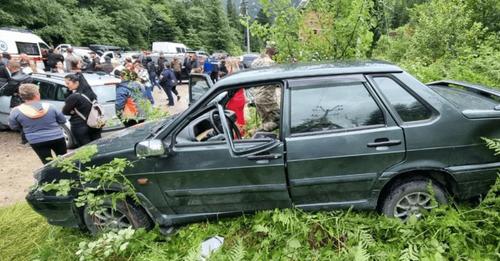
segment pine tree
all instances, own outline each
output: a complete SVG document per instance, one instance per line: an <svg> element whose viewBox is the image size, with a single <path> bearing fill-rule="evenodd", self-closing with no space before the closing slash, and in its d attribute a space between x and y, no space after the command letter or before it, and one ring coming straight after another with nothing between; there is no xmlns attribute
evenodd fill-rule
<svg viewBox="0 0 500 261"><path fill-rule="evenodd" d="M210 0L206 10L207 18L206 28L205 29L207 33L207 43L205 44L209 52L212 52L216 50L229 50L229 47L234 44L232 41L233 40L230 33L231 32L227 16L223 14L222 4L220 0Z"/></svg>
<svg viewBox="0 0 500 261"><path fill-rule="evenodd" d="M229 20L230 26L234 28L238 28L241 27L239 21L239 17L237 13L236 8L234 4L233 0L227 0L226 7L227 16Z"/></svg>
<svg viewBox="0 0 500 261"><path fill-rule="evenodd" d="M262 25L270 24L270 19L264 11L264 10L265 9L261 8L258 13L256 19L256 21L260 23Z"/></svg>

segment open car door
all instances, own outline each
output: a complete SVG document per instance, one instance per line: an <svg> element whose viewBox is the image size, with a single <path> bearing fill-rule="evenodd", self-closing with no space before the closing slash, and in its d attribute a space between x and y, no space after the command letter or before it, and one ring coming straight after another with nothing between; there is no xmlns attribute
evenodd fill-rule
<svg viewBox="0 0 500 261"><path fill-rule="evenodd" d="M213 87L213 82L209 76L204 74L203 74L194 73L189 75L189 105L190 105L194 103L200 99L209 89Z"/></svg>

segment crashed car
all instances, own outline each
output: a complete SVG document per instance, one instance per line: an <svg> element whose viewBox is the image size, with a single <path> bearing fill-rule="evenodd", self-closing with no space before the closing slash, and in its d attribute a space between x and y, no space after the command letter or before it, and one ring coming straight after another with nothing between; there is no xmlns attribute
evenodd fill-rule
<svg viewBox="0 0 500 261"><path fill-rule="evenodd" d="M98 165L116 158L126 158L136 163L124 173L135 187L139 201L125 200L115 209L105 203L107 214L96 216L85 207L76 207L74 203L75 193L65 196L58 196L36 189L42 184L66 177L49 164L35 173L36 185L26 197L32 208L54 225L85 228L94 231L98 228L118 226L151 227L155 224L165 228L180 224L268 209L295 208L312 211L345 208L376 210L388 216L405 219L413 215L417 217L450 200L463 201L485 194L495 181L500 162L486 147L481 137L500 138L500 93L490 88L460 82L440 81L425 85L397 66L381 62L358 62L283 65L239 72L212 84L206 75L191 75L190 93L192 105L180 115L128 129L95 142L98 152L89 164ZM240 89L256 94L263 90L272 90L279 111L278 128L267 132L259 129L262 124L259 112L269 108L255 100L254 107L245 108L248 128L243 130L237 127L235 112L228 109L228 104Z"/></svg>

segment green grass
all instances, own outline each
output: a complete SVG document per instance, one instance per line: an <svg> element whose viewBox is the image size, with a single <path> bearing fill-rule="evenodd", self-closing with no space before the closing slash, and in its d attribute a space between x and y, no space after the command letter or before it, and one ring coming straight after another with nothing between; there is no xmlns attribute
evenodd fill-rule
<svg viewBox="0 0 500 261"><path fill-rule="evenodd" d="M174 236L166 237L159 234L158 230L147 232L140 230L136 232L124 251L113 251L106 260L199 260L199 244L207 238L216 235L224 236L225 240L222 249L211 256L210 260L498 260L500 256L500 200L499 195L500 185L498 181L488 196L478 207L450 207L439 209L418 222L411 220L405 223L395 219L389 219L372 212L337 211L309 213L291 209L259 212L255 215L194 224L180 228ZM0 260L77 260L78 244L82 241L87 242L97 240L77 230L49 226L44 219L32 211L26 203L0 208Z"/></svg>
<svg viewBox="0 0 500 261"><path fill-rule="evenodd" d="M36 213L25 203L20 203L9 207L0 208L0 260L32 260L36 258L43 260L74 260L74 253L79 241L89 238L77 230L73 229L65 229L48 225L45 219Z"/></svg>

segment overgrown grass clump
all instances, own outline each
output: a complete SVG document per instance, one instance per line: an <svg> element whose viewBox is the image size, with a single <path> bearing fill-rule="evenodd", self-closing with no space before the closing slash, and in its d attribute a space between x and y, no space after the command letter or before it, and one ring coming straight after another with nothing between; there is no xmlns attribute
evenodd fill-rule
<svg viewBox="0 0 500 261"><path fill-rule="evenodd" d="M167 237L161 235L158 230L147 232L141 230L135 231L131 237L127 237L125 245L120 249L124 241L123 237L116 248L111 246L116 243L109 237L92 238L78 230L61 228L48 225L44 219L34 212L24 203L0 209L0 260L84 260L89 258L111 260L199 260L200 243L207 238L217 235L226 238L223 247L211 256L209 260L496 260L500 259L500 178L486 198L476 207L458 207L451 206L439 209L418 222L411 219L405 223L395 219L390 219L372 212L339 211L308 213L293 209L285 210L264 211L251 216L194 224L179 228L174 235ZM89 252L88 245L94 246L93 242L99 242L99 247ZM89 254L75 255L83 246Z"/></svg>

